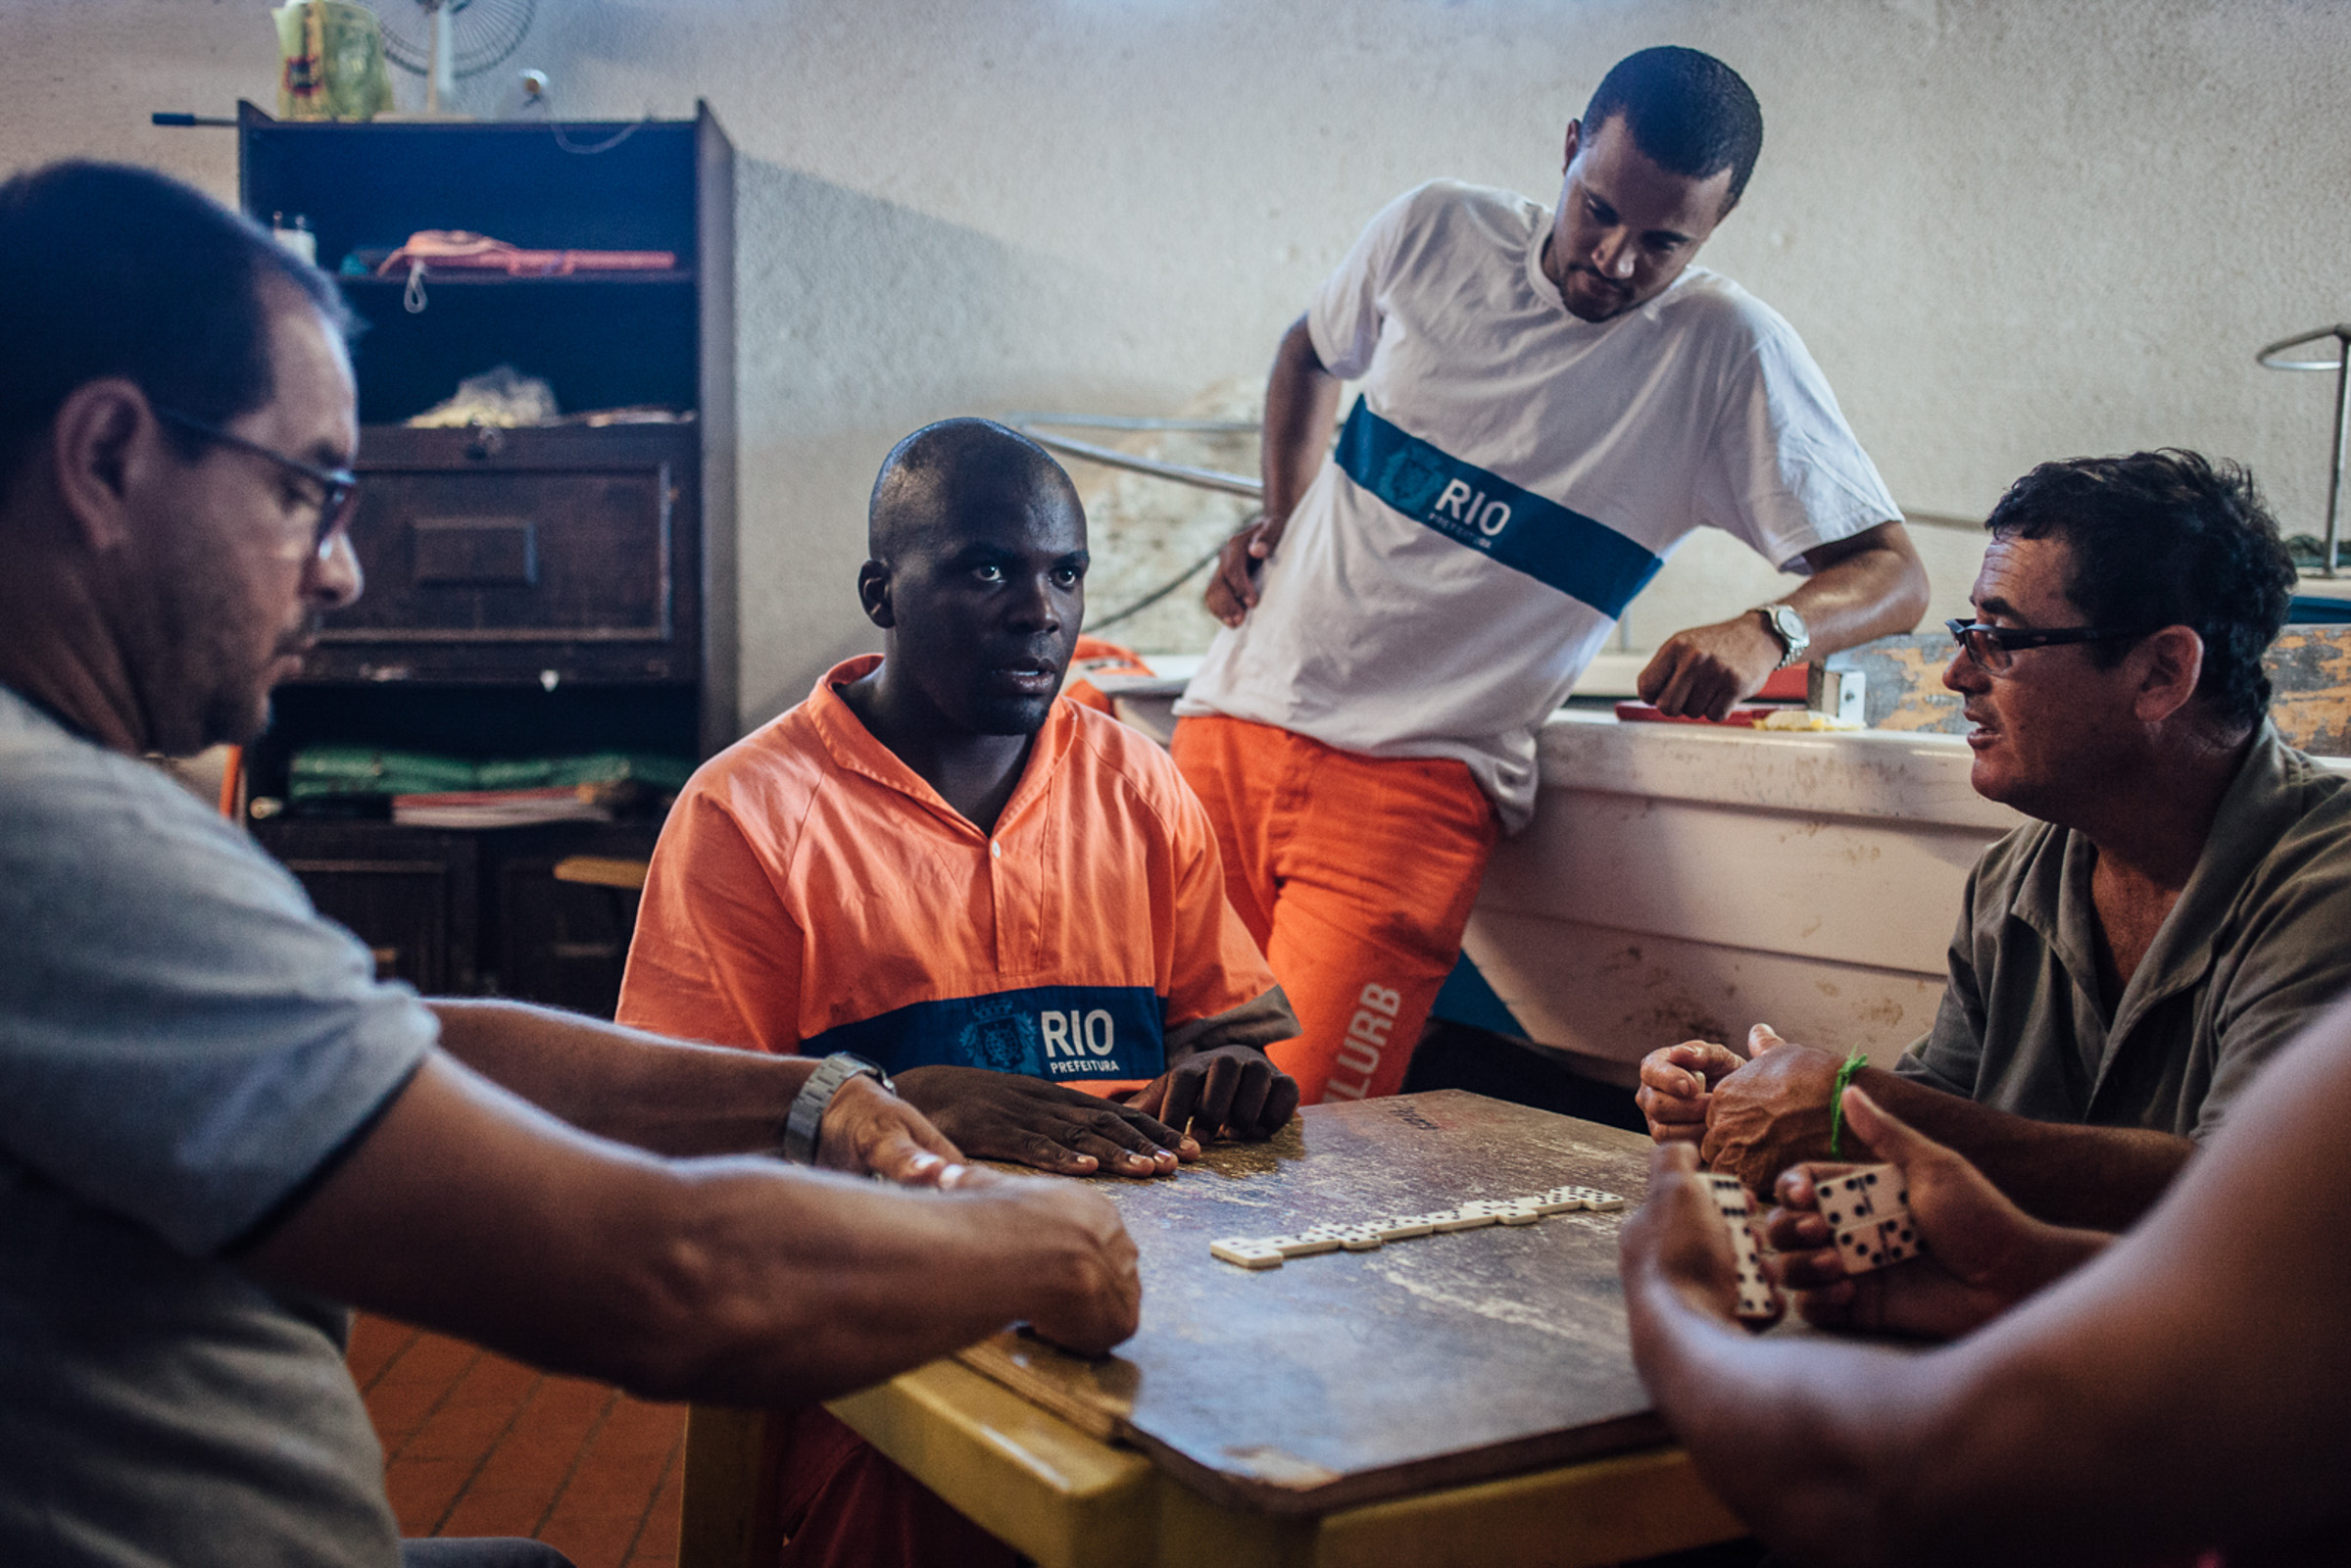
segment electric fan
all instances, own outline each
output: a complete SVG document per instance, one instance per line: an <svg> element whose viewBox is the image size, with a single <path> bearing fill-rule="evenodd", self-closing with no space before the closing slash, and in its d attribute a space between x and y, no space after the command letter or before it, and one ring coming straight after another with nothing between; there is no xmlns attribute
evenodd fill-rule
<svg viewBox="0 0 2351 1568"><path fill-rule="evenodd" d="M386 58L401 69L423 75L426 85L423 118L456 118L444 108L457 80L490 70L510 58L521 42L533 18L537 0L367 0L380 21Z"/></svg>

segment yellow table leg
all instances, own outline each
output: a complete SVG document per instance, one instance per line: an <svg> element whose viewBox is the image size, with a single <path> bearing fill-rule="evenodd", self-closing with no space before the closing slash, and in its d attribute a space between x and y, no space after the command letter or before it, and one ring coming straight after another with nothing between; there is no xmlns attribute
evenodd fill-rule
<svg viewBox="0 0 2351 1568"><path fill-rule="evenodd" d="M952 1361L939 1361L827 1405L831 1412L974 1522L1048 1568L1134 1568L1152 1562L1157 1474L1144 1455L1105 1445L981 1375Z"/></svg>
<svg viewBox="0 0 2351 1568"><path fill-rule="evenodd" d="M763 1411L697 1405L688 1410L683 1506L681 1510L678 1568L750 1568L752 1529L757 1505L758 1465L766 1417Z"/></svg>

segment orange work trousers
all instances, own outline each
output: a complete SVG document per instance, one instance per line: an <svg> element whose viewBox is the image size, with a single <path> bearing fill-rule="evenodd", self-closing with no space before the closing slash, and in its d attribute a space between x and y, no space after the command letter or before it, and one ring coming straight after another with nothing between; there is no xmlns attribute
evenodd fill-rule
<svg viewBox="0 0 2351 1568"><path fill-rule="evenodd" d="M1221 716L1186 717L1176 727L1172 750L1179 768L1212 819L1224 860L1228 899L1260 946L1301 1025L1300 1037L1269 1048L1272 1058L1298 1082L1305 1102L1392 1095L1398 1091L1434 1000L1458 957L1462 933L1500 827L1498 815L1465 764L1452 759L1383 759L1345 751L1277 727Z"/></svg>
<svg viewBox="0 0 2351 1568"><path fill-rule="evenodd" d="M748 1560L775 1568L1016 1568L1018 1553L962 1516L821 1407L770 1411L759 1471L763 1494L755 1512Z"/></svg>

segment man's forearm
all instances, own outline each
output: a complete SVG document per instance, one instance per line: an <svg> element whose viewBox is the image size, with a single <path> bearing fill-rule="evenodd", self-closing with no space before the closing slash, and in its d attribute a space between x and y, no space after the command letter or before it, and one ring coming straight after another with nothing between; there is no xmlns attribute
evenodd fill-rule
<svg viewBox="0 0 2351 1568"><path fill-rule="evenodd" d="M1904 1379L1903 1357L1884 1349L1813 1337L1762 1340L1685 1299L1676 1284L1652 1268L1624 1277L1634 1356L1644 1383L1708 1485L1738 1516L1781 1549L1827 1568L1892 1560L1880 1550L1878 1501L1897 1451L1877 1431L1856 1431L1853 1416L1891 1405L1889 1385Z"/></svg>
<svg viewBox="0 0 2351 1568"><path fill-rule="evenodd" d="M1809 658L1816 659L1883 635L1909 630L1924 612L1928 599L1926 575L1901 524L1890 520L1852 537L1804 552L1803 561L1811 576L1784 597L1806 623ZM1662 643L1638 677L1639 694L1670 715L1722 720L1734 704L1757 690L1783 659L1785 644L1763 615L1752 610L1726 621L1687 628Z"/></svg>
<svg viewBox="0 0 2351 1568"><path fill-rule="evenodd" d="M1808 657L1814 659L1881 637L1907 632L1916 626L1928 604L1928 585L1924 568L1902 523L1889 521L1840 544L1806 556L1813 573L1785 599L1803 617L1811 644Z"/></svg>
<svg viewBox="0 0 2351 1568"><path fill-rule="evenodd" d="M1186 1057L1230 1046L1248 1047L1262 1054L1269 1045L1298 1037L1300 1025L1279 986L1225 1012L1165 1028L1167 1065L1172 1066Z"/></svg>
<svg viewBox="0 0 2351 1568"><path fill-rule="evenodd" d="M238 1260L259 1275L495 1348L545 1367L603 1378L654 1396L753 1403L805 1403L862 1386L1027 1316L1086 1348L1101 1349L1133 1329L1132 1252L1107 1202L1081 1190L1043 1183L1001 1184L965 1194L914 1193L756 1158L669 1162L580 1135L530 1110L446 1057L432 1056L322 1185Z"/></svg>
<svg viewBox="0 0 2351 1568"><path fill-rule="evenodd" d="M2093 1472L2121 1449L2084 1441L2060 1445L2062 1457L2044 1453L2049 1435L2077 1413L2093 1379L2033 1368L2004 1376L1999 1357L1977 1354L1986 1336L1926 1353L1814 1334L1758 1338L1727 1317L1718 1213L1696 1185L1670 1169L1684 1158L1671 1152L1653 1161L1649 1198L1619 1234L1633 1356L1644 1384L1711 1490L1780 1554L1819 1566L2011 1561L2020 1533L2030 1540L2034 1524L1983 1501L2016 1496L2017 1477L2068 1463Z"/></svg>
<svg viewBox="0 0 2351 1568"><path fill-rule="evenodd" d="M1342 383L1324 368L1314 349L1305 317L1301 316L1286 332L1277 353L1266 390L1261 452L1262 510L1266 518L1285 519L1308 487L1329 451Z"/></svg>
<svg viewBox="0 0 2351 1568"><path fill-rule="evenodd" d="M837 1177L815 1188L805 1171L716 1166L690 1191L657 1196L637 1226L615 1218L604 1228L618 1250L635 1238L665 1238L659 1248L636 1243L639 1289L622 1293L615 1305L661 1304L657 1321L638 1320L645 1351L632 1353L596 1311L578 1315L586 1354L618 1362L609 1373L649 1396L732 1403L800 1404L839 1396L967 1346L1018 1320L1069 1314L1068 1302L1089 1293L1097 1264L1082 1233L1025 1204L1005 1186L967 1195L911 1194ZM678 1253L695 1253L691 1270L676 1269Z"/></svg>
<svg viewBox="0 0 2351 1568"><path fill-rule="evenodd" d="M1920 1132L1967 1156L2010 1200L2036 1217L2053 1224L2111 1231L2127 1229L2151 1208L2195 1152L2190 1140L2155 1131L2044 1122L2004 1112L1876 1068L1868 1068L1855 1078L1870 1096Z"/></svg>
<svg viewBox="0 0 2351 1568"><path fill-rule="evenodd" d="M790 1105L815 1065L809 1058L685 1044L588 1017L516 1003L491 1000L433 999L428 1004L441 1021L443 1048L474 1071L574 1126L612 1140L663 1154L690 1155L760 1152L777 1146Z"/></svg>

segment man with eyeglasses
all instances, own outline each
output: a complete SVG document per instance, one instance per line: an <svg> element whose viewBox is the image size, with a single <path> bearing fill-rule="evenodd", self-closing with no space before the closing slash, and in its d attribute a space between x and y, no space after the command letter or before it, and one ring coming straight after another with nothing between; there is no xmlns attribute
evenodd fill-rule
<svg viewBox="0 0 2351 1568"><path fill-rule="evenodd" d="M564 1562L538 1543L398 1542L376 1440L341 1353L351 1304L657 1396L802 1406L873 1383L1019 1321L1094 1354L1133 1332L1139 1303L1134 1249L1109 1202L1073 1185L1004 1180L974 1169L866 1063L715 1050L514 1003L432 1001L377 979L367 948L316 912L289 872L140 757L251 739L268 721L270 687L298 669L319 615L356 598L361 574L345 534L358 431L343 308L331 281L198 192L138 169L67 163L0 183L0 1563L93 1568L151 1564L511 1568Z"/></svg>
<svg viewBox="0 0 2351 1568"><path fill-rule="evenodd" d="M315 519L310 541L311 551L323 562L330 557L356 509L359 481L357 474L345 467L328 468L294 458L178 410L161 405L151 405L151 413L164 422L204 441L240 451L274 466L284 477L289 513L309 513Z"/></svg>
<svg viewBox="0 0 2351 1568"><path fill-rule="evenodd" d="M1986 520L1991 539L1944 683L1964 698L1976 791L2037 819L1991 846L1973 870L1948 958L1949 986L1933 1028L1888 1071L1863 1067L1851 1080L1913 1127L1968 1156L2010 1198L2042 1219L2114 1228L2130 1223L2160 1195L2266 1059L2351 982L2351 800L2343 779L2283 745L2265 715L2271 688L2260 658L2282 625L2295 572L2248 472L2188 452L2043 464L2013 485ZM1715 1043L1690 1042L1652 1053L1641 1064L1641 1102L1656 1139L1698 1141L1703 1161L1764 1192L1787 1165L1829 1156L1839 1059L1756 1027L1747 1059Z"/></svg>

